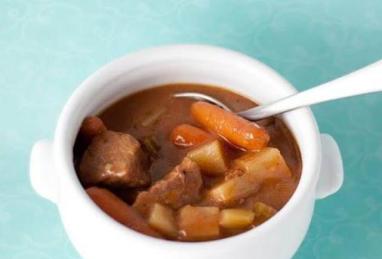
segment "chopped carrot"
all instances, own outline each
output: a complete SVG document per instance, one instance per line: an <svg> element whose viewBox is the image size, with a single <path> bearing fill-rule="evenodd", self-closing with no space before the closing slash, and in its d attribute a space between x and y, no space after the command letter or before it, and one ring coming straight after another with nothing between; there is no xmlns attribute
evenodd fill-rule
<svg viewBox="0 0 382 259"><path fill-rule="evenodd" d="M135 209L124 202L119 198L107 189L96 187L87 188L86 191L92 200L106 213L114 219L120 223L137 231L148 235L156 237L161 237L154 229L152 229L149 225L139 213Z"/></svg>
<svg viewBox="0 0 382 259"><path fill-rule="evenodd" d="M200 144L212 138L212 136L208 133L203 130L188 124L182 124L173 129L173 130L171 134L171 138L173 143L178 146L185 147L189 147Z"/></svg>
<svg viewBox="0 0 382 259"><path fill-rule="evenodd" d="M208 130L221 136L236 146L253 151L259 150L266 146L270 138L266 130L255 123L238 116L231 112L222 109L214 105L204 102L194 102L191 107L191 114L195 120Z"/></svg>

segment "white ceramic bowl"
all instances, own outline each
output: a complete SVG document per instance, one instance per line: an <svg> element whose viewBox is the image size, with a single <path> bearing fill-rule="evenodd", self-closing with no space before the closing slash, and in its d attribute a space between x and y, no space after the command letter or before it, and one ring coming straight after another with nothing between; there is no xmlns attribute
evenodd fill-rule
<svg viewBox="0 0 382 259"><path fill-rule="evenodd" d="M320 135L314 117L308 108L296 110L283 115L282 118L295 136L301 152L303 164L301 180L296 191L288 203L272 218L260 226L242 234L221 240L195 243L185 243L162 240L143 235L121 225L102 212L88 197L77 178L72 161L72 148L81 122L87 115L96 113L120 98L143 89L163 84L183 82L208 84L221 86L250 98L261 104L266 103L292 94L296 91L285 79L268 67L258 61L236 52L211 46L191 45L176 45L145 50L120 58L101 68L82 83L67 102L60 116L53 141L42 140L36 143L32 150L30 169L32 185L37 192L57 205L63 224L72 243L84 258L145 258L168 259L209 259L290 258L296 252L306 233L312 217L315 200L332 194L340 188L343 178L342 160L336 142L329 135Z"/></svg>

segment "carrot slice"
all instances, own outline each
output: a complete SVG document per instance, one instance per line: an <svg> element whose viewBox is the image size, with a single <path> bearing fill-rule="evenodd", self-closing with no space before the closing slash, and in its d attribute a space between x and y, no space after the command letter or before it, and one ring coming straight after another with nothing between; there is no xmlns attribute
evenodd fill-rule
<svg viewBox="0 0 382 259"><path fill-rule="evenodd" d="M171 138L173 143L178 146L185 147L189 147L200 144L206 141L207 140L211 139L212 136L208 133L203 130L188 124L182 124L173 129L173 130L171 134Z"/></svg>
<svg viewBox="0 0 382 259"><path fill-rule="evenodd" d="M191 107L191 114L195 120L208 130L221 136L233 144L245 149L253 151L259 150L266 146L270 138L266 130L255 123L238 116L231 112L222 109L214 105L204 102L194 102Z"/></svg>
<svg viewBox="0 0 382 259"><path fill-rule="evenodd" d="M106 213L114 219L120 223L137 231L148 235L156 237L161 237L156 231L152 229L140 214L133 208L124 202L111 192L106 189L97 187L93 187L86 189L86 191L93 201Z"/></svg>

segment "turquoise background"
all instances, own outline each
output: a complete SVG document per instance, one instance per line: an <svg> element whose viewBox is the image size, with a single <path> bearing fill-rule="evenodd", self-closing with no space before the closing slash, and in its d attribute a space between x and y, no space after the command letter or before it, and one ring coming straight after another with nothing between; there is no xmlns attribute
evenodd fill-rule
<svg viewBox="0 0 382 259"><path fill-rule="evenodd" d="M31 188L28 177L28 164L30 149L35 141L42 138L51 138L58 115L68 97L78 84L99 67L117 57L146 47L175 43L204 43L218 45L237 50L252 56L273 67L301 90L311 87L337 77L382 58L382 0L349 0L293 1L289 0L227 1L182 0L164 1L52 1L48 0L10 1L0 0L0 258L79 258L66 236L55 206L37 196ZM376 94L319 105L313 108L321 130L334 136L338 142L343 154L345 170L345 182L341 190L334 196L318 201L310 230L295 258L382 258L382 126L381 116L382 106L382 94Z"/></svg>

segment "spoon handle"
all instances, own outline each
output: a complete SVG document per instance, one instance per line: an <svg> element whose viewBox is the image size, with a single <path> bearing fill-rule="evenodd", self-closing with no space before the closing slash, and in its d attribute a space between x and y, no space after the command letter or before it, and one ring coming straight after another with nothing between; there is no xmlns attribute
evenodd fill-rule
<svg viewBox="0 0 382 259"><path fill-rule="evenodd" d="M332 100L353 96L382 91L382 60L377 62L349 74L315 87L282 99L267 105L263 105L244 111L237 113L240 115L249 119L256 120L289 111L298 108Z"/></svg>

